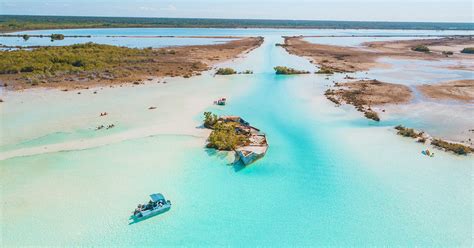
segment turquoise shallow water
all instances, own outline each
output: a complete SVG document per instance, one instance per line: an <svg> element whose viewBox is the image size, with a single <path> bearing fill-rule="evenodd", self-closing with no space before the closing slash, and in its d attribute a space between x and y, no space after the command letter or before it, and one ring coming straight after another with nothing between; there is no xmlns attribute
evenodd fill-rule
<svg viewBox="0 0 474 248"><path fill-rule="evenodd" d="M459 157L439 151L433 159L421 156L420 151L425 147L394 135L390 123L375 124L344 108L335 108L322 95L328 82L320 75L275 76L271 67L278 65L313 68L306 60L287 54L274 44L282 41L278 35L268 35L264 44L244 59L228 63L238 69L254 69L255 75L191 78L188 87L185 80L170 83L162 88L115 89L97 94L102 98L89 103L113 110L115 95L134 101L117 107L129 113L127 117L110 117L127 123L116 133L124 135L135 126L148 127L150 121L166 125L158 117L137 113L138 102L147 107L153 98L165 99L179 90L191 98L205 98L208 91L231 96L225 108L205 104L182 123L174 123L179 127L166 134L153 134L86 149L18 157L0 161L1 193L1 243L8 246L23 245L95 245L118 246L143 245L166 246L188 245L203 246L217 245L236 246L364 246L374 245L405 246L472 246L472 157ZM254 164L245 168L230 165L228 155L204 149L205 136L187 134L184 130L197 128L205 108L223 114L240 115L267 134L270 148L266 156ZM174 203L169 213L129 226L127 219L133 207L153 192L162 192ZM175 120L173 111L184 111L193 108L194 102L188 99L163 102L156 111L166 119ZM59 142L74 138L86 139L93 135L82 135L83 129L70 125L75 136L59 138L53 134L38 141L39 144ZM31 114L25 109L25 120L39 121L52 117L46 113ZM77 100L65 100L73 103L50 107L67 119L66 109ZM86 104L75 110L77 115L89 111ZM7 126L17 121L15 115L7 115ZM13 141L12 134L3 134ZM27 143L23 146L33 146L37 144Z"/></svg>

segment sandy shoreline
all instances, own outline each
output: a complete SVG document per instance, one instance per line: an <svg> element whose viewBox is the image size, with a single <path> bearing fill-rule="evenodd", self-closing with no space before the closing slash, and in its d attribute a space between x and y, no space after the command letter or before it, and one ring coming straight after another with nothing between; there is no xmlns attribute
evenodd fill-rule
<svg viewBox="0 0 474 248"><path fill-rule="evenodd" d="M437 39L410 40L394 41L380 41L363 43L363 47L359 48L318 44L312 43L304 40L305 36L297 36L295 37L285 37L284 47L289 53L301 56L307 57L314 63L323 68L327 68L334 72L349 72L366 71L373 68L380 67L386 67L386 65L376 60L383 57L405 59L432 60L446 59L450 60L457 59L472 59L472 55L462 54L459 51L466 47L474 46L474 40L470 37L443 38ZM424 45L429 47L433 51L426 53L412 51L411 48L419 45ZM448 51L453 52L453 55L447 56L442 53Z"/></svg>

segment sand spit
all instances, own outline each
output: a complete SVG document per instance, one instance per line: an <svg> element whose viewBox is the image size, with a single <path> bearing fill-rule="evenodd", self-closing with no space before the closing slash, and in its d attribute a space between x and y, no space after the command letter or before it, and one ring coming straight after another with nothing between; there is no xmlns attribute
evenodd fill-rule
<svg viewBox="0 0 474 248"><path fill-rule="evenodd" d="M412 98L412 92L409 87L403 85L387 83L376 80L360 80L358 81L343 83L336 83L334 89L328 89L325 93L326 97L331 101L339 105L343 103L350 104L356 107L358 111L363 112L366 117L373 120L378 121L380 120L377 113L370 107L374 106L378 106L386 104L401 104L408 103Z"/></svg>
<svg viewBox="0 0 474 248"><path fill-rule="evenodd" d="M82 89L95 86L108 85L114 85L128 83L140 84L152 78L161 77L191 77L209 69L214 65L237 57L242 54L247 53L263 44L263 37L248 37L220 44L176 47L155 49L152 57L147 57L145 61L133 64L126 63L122 64L117 68L112 68L116 71L127 72L118 75L110 73L106 71L88 71L76 73L66 72L56 73L56 75L46 76L42 76L33 82L28 75L23 73L11 74L4 74L0 75L0 85L10 90L18 90L37 87L71 89Z"/></svg>
<svg viewBox="0 0 474 248"><path fill-rule="evenodd" d="M424 94L427 97L438 100L454 100L466 102L470 102L474 101L474 80L456 80L458 81L453 81L436 84L428 85L421 85L416 88Z"/></svg>
<svg viewBox="0 0 474 248"><path fill-rule="evenodd" d="M336 83L333 92L333 96L345 102L355 101L363 105L372 105L395 104L399 104L408 103L412 97L412 93L409 87L404 85L381 82L377 80L361 80L357 81L342 83Z"/></svg>
<svg viewBox="0 0 474 248"><path fill-rule="evenodd" d="M318 44L311 43L304 40L305 36L298 36L294 37L285 37L285 43L282 45L289 53L310 58L312 62L319 65L320 67L328 69L334 72L349 72L366 71L375 67L386 67L386 65L377 61L378 58L386 57L404 59L432 60L449 59L474 59L474 56L467 54L461 54L460 51L465 47L474 46L474 41L471 36L463 37L415 40L391 41L368 42L363 44L363 48L348 47ZM413 51L412 48L419 45L423 45L429 48L431 52L421 52ZM453 52L453 55L447 55L446 52Z"/></svg>
<svg viewBox="0 0 474 248"><path fill-rule="evenodd" d="M174 135L187 136L199 138L204 138L207 134L203 131L200 133L196 133L196 130L192 129L186 130L173 130L173 128L153 127L147 127L128 131L91 139L81 139L60 143L17 149L8 151L0 152L0 161L16 157L30 156L49 153L74 151L94 148L118 143L130 140L162 135Z"/></svg>

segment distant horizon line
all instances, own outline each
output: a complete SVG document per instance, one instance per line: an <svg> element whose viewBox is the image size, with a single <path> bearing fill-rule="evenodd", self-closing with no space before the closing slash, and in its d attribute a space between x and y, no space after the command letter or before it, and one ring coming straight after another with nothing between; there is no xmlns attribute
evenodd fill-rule
<svg viewBox="0 0 474 248"><path fill-rule="evenodd" d="M290 21L295 22L299 21L306 22L343 22L366 23L414 23L437 24L470 24L474 25L474 22L461 22L439 21L392 21L370 20L335 20L313 19L277 19L255 18L226 18L204 17L155 17L147 16L149 17L126 16L99 16L93 15L89 16L85 15L36 15L14 14L0 14L0 17L13 17L17 16L19 17L23 16L34 17L73 17L96 18L119 18L142 19L181 19L188 20L192 19L207 20L236 20L265 21Z"/></svg>

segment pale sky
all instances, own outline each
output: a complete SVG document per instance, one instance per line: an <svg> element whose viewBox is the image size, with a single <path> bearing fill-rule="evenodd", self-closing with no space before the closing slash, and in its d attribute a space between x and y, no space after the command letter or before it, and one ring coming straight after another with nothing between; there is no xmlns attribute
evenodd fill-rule
<svg viewBox="0 0 474 248"><path fill-rule="evenodd" d="M101 16L154 17L181 17L214 18L270 19L326 20L373 21L411 21L444 22L473 22L473 0L340 0L195 0L64 0L0 0L0 14L48 15Z"/></svg>

